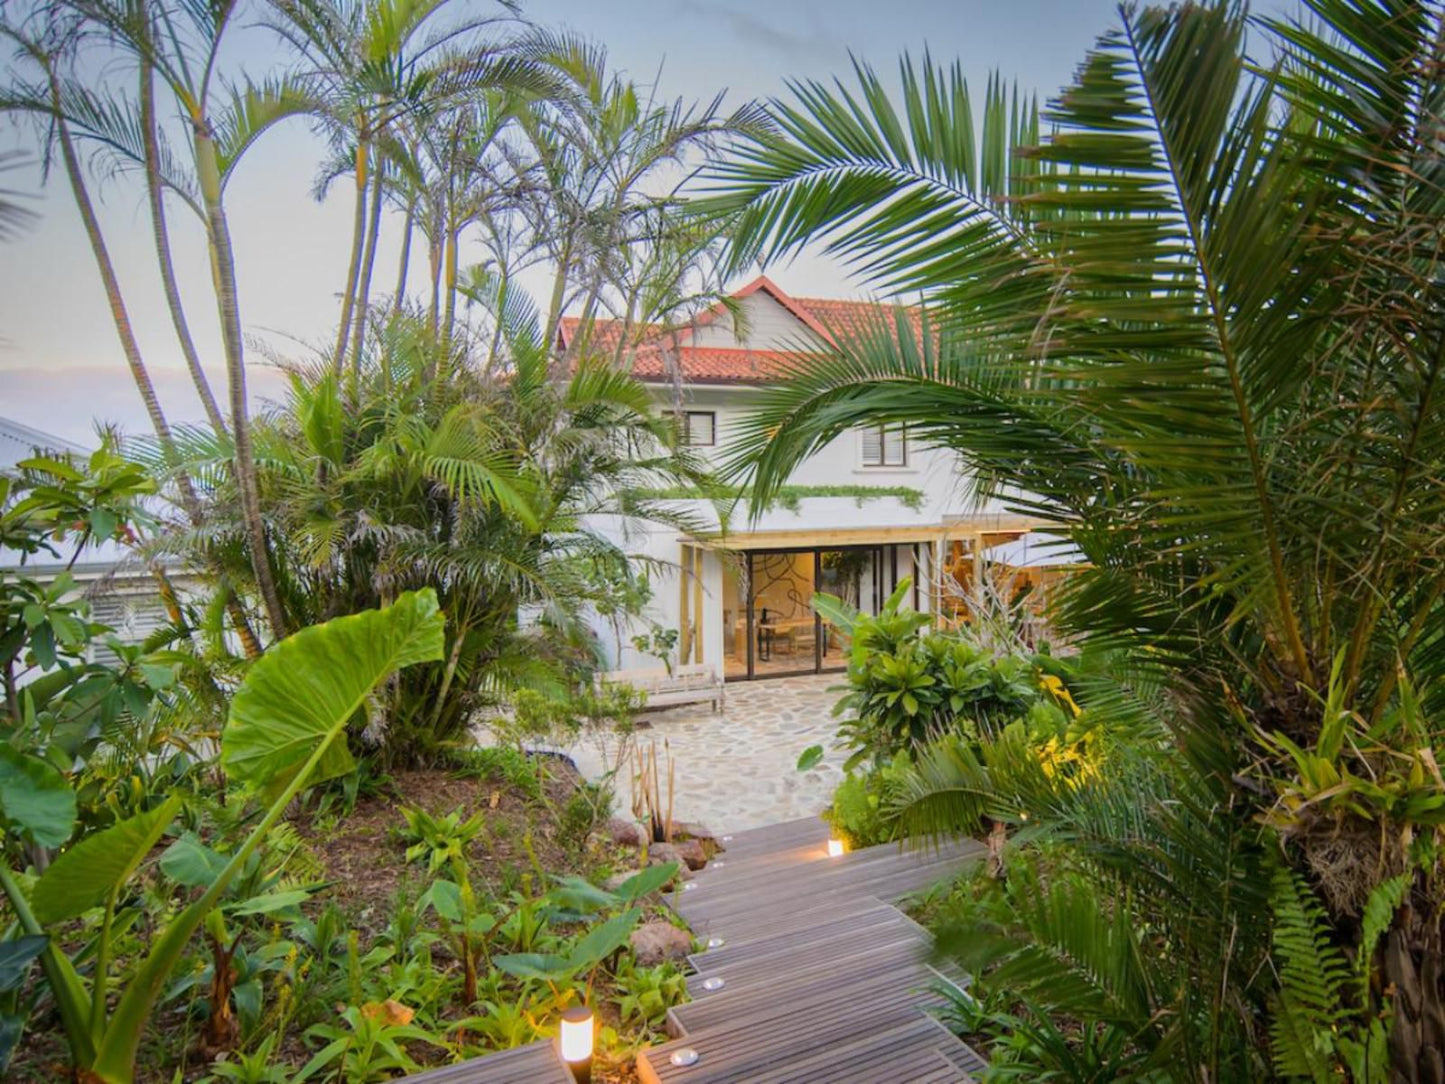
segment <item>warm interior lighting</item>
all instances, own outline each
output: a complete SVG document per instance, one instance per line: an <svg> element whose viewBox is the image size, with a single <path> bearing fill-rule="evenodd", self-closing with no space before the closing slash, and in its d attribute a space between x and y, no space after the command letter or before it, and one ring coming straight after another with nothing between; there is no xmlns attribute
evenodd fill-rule
<svg viewBox="0 0 1445 1084"><path fill-rule="evenodd" d="M844 854L845 849L843 840L836 838L830 838L828 842L828 853L830 857L838 857Z"/></svg>
<svg viewBox="0 0 1445 1084"><path fill-rule="evenodd" d="M560 1039L560 1050L563 1060L569 1063L585 1062L591 1059L593 1053L594 1035L594 1020L592 1011L584 1006L575 1006L564 1011L561 1018Z"/></svg>

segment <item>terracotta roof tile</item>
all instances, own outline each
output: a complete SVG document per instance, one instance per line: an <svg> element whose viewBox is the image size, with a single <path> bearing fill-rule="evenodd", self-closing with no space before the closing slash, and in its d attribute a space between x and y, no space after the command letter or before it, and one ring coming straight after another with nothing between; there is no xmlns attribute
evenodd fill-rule
<svg viewBox="0 0 1445 1084"><path fill-rule="evenodd" d="M685 383L766 383L776 378L784 363L803 357L796 352L687 346L692 329L682 328L667 337L678 345L664 341L656 324L633 329L632 372L645 381L663 381L671 379L665 360L667 351L675 349ZM739 299L762 288L810 328L826 336L832 331L849 336L877 326L881 317L891 321L899 306L883 305L875 302L791 297L763 276L731 296ZM615 320L596 320L590 341L595 350L614 351L622 324ZM563 346L571 342L581 323L576 317L563 317L559 331ZM916 334L921 328L921 316L916 308L905 307ZM720 305L698 319L704 324L723 311Z"/></svg>

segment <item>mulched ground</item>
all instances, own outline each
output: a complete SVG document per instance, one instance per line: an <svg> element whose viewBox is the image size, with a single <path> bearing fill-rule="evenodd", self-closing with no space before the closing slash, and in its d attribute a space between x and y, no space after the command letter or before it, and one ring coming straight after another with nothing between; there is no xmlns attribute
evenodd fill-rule
<svg viewBox="0 0 1445 1084"><path fill-rule="evenodd" d="M506 882L508 869L532 870L527 844L540 867L551 873L582 872L589 863L586 854L559 841L556 820L547 805L529 799L504 781L481 780L446 770L397 771L383 794L360 799L352 813L322 826L302 819L295 825L333 883L321 898L333 900L352 918L364 944L385 926L401 890L419 889L427 880L424 867L404 861L405 848L398 835L406 824L401 809L410 805L440 816L460 808L463 820L479 810L487 811L486 830L469 849L469 871L474 885L499 890ZM554 808L560 809L573 793L580 778L570 763L556 758L547 758L544 789Z"/></svg>

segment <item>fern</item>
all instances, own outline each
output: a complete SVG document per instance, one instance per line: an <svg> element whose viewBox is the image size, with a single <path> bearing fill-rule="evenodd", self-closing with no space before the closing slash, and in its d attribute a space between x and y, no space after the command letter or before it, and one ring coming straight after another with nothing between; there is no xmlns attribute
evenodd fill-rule
<svg viewBox="0 0 1445 1084"><path fill-rule="evenodd" d="M1413 879L1413 873L1405 873L1385 881L1375 887L1367 899L1363 913L1360 942L1356 962L1356 976L1359 984L1361 1004L1368 1004L1373 957L1379 941L1389 928Z"/></svg>
<svg viewBox="0 0 1445 1084"><path fill-rule="evenodd" d="M1341 998L1350 980L1350 970L1342 952L1331 943L1330 929L1323 910L1306 881L1283 865L1276 867L1272 878L1273 942L1280 988L1271 1028L1271 1047L1276 1069L1285 1076L1302 1077L1324 1084L1336 1079L1336 1033L1347 1014Z"/></svg>

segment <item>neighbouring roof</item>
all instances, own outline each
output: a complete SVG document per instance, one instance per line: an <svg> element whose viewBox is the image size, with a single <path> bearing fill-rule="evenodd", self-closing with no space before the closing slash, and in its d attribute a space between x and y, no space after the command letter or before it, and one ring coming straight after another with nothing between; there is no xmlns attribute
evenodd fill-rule
<svg viewBox="0 0 1445 1084"><path fill-rule="evenodd" d="M88 450L77 444L60 437L38 430L12 419L0 417L0 472L13 472L17 464L33 457L39 452L54 452L87 455Z"/></svg>
<svg viewBox="0 0 1445 1084"><path fill-rule="evenodd" d="M838 335L856 334L903 310L917 333L921 326L920 310L876 302L792 297L765 276L760 276L730 296L730 303L739 303L756 295L770 299L793 319L782 323L789 331L762 336L763 344L727 342L727 335L714 333L699 342L706 329L719 322L729 325L730 305L718 303L687 326L666 329L654 324L628 331L629 344L622 357L636 377L651 382L671 380L667 359L675 355L685 384L765 384L775 380L788 365L808 355L801 345L815 341L821 349ZM589 342L592 349L607 355L615 352L624 329L621 320L594 320ZM562 317L558 331L559 344L564 350L572 344L583 322L575 317Z"/></svg>
<svg viewBox="0 0 1445 1084"><path fill-rule="evenodd" d="M0 473L15 475L17 464L38 455L69 454L84 458L92 451L76 443L7 418L0 417ZM127 547L113 540L86 545L70 570L77 574L114 570L136 561L134 553ZM58 556L42 551L25 560L24 566L34 577L47 578L71 565L71 548L64 544L57 544ZM21 568L21 555L16 551L0 548L0 568Z"/></svg>

